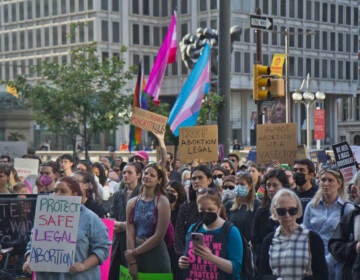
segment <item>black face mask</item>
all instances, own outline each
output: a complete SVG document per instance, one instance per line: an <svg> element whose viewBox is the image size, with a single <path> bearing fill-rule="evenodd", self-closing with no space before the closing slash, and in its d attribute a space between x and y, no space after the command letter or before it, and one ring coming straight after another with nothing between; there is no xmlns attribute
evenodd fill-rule
<svg viewBox="0 0 360 280"><path fill-rule="evenodd" d="M170 203L170 204L175 202L176 200L176 196L173 194L168 192L167 195L168 199Z"/></svg>
<svg viewBox="0 0 360 280"><path fill-rule="evenodd" d="M302 173L295 173L293 176L294 180L296 184L296 185L301 186L302 186L306 183L306 179L305 177L306 175Z"/></svg>
<svg viewBox="0 0 360 280"><path fill-rule="evenodd" d="M212 224L216 220L218 216L217 213L211 212L200 212L200 218L203 223L208 226L208 225Z"/></svg>

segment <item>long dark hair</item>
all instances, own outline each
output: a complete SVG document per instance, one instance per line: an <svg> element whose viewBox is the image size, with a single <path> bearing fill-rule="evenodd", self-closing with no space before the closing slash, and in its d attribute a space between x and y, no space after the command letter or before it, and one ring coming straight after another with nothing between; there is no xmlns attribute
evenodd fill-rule
<svg viewBox="0 0 360 280"><path fill-rule="evenodd" d="M102 202L102 199L99 193L98 189L98 185L96 182L92 173L80 171L75 171L73 174L81 176L84 183L88 184L88 187L86 193L86 197L89 199L95 200L100 203Z"/></svg>
<svg viewBox="0 0 360 280"><path fill-rule="evenodd" d="M207 178L211 180L210 184L207 186L210 188L217 188L212 179L212 173L210 169L206 165L200 164L192 169L191 171L191 175L196 171L200 171L204 173ZM191 186L189 189L189 200L192 201L196 201L196 192L193 188L191 182Z"/></svg>
<svg viewBox="0 0 360 280"><path fill-rule="evenodd" d="M184 188L180 182L173 180L171 181L170 181L168 185L174 189L177 192L178 196L175 207L175 209L179 207L186 199L186 194Z"/></svg>
<svg viewBox="0 0 360 280"><path fill-rule="evenodd" d="M289 188L289 185L288 178L284 170L278 168L274 168L276 169L273 169L266 174L265 175L263 179L264 191L264 195L261 201L261 206L264 207L270 207L271 200L269 198L266 186L266 182L271 178L277 178L280 182L281 183L283 188Z"/></svg>
<svg viewBox="0 0 360 280"><path fill-rule="evenodd" d="M107 178L105 174L105 169L103 165L99 162L95 162L94 164L93 162L92 168L97 168L99 170L99 174L100 172L98 179L99 177L99 183L103 186L104 186L107 180Z"/></svg>
<svg viewBox="0 0 360 280"><path fill-rule="evenodd" d="M75 193L78 194L73 196L82 196L82 193L81 188L79 184L73 177L69 176L64 176L66 177L61 177L58 181L58 182L62 182L66 184L71 190L73 194Z"/></svg>

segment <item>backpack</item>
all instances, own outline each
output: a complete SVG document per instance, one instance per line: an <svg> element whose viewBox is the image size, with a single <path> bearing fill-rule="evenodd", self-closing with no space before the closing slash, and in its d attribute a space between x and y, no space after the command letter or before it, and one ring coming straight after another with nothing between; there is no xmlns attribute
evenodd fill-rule
<svg viewBox="0 0 360 280"><path fill-rule="evenodd" d="M165 235L164 238L165 244L166 242L167 247L170 247L174 245L175 239L175 232L174 227L171 221L172 220L169 220L169 224ZM160 196L159 194L157 197L157 202L156 200L154 211L155 223L152 223L152 225L149 229L149 231L155 229L158 215L158 211L157 206ZM134 217L135 207L141 197L141 195L138 195L134 206L131 211L130 216L130 220L132 224L134 221Z"/></svg>
<svg viewBox="0 0 360 280"><path fill-rule="evenodd" d="M246 237L239 231L242 239L243 249L243 255L242 266L240 274L242 280L251 280L256 278L256 268L254 262L253 253L253 249L251 241L248 241ZM232 226L234 226L232 222L227 221L226 220L223 226L223 232L226 236L228 234ZM192 228L191 232L197 232L200 227L202 223L198 223Z"/></svg>

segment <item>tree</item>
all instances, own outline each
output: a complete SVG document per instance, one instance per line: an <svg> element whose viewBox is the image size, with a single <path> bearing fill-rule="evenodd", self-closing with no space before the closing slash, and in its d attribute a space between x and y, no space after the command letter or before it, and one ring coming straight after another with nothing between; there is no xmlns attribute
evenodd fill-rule
<svg viewBox="0 0 360 280"><path fill-rule="evenodd" d="M213 124L217 122L218 112L218 108L220 104L223 100L223 97L214 92L210 92L204 97L203 102L198 118L197 123L197 125L200 125Z"/></svg>
<svg viewBox="0 0 360 280"><path fill-rule="evenodd" d="M125 70L125 61L119 56L109 60L101 60L96 50L96 44L86 45L70 51L71 62L59 63L55 61L45 61L35 70L39 72L40 79L34 80L21 76L14 81L24 100L31 108L35 120L41 125L45 125L51 132L67 135L72 138L73 150L75 154L76 137L81 136L85 150L85 157L89 159L88 152L91 137L97 133L117 128L121 124L128 121L129 116L123 112L129 112L130 97L124 89L128 80L132 78L131 70ZM123 47L120 54L127 50Z"/></svg>

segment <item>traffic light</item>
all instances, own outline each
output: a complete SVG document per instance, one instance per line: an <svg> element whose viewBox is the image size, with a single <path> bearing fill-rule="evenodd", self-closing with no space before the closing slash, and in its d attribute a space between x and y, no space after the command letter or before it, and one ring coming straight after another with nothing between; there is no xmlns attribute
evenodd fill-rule
<svg viewBox="0 0 360 280"><path fill-rule="evenodd" d="M271 84L269 89L271 96L271 98L275 98L284 97L285 95L285 90L284 79L282 78L271 78L270 80Z"/></svg>
<svg viewBox="0 0 360 280"><path fill-rule="evenodd" d="M270 77L270 67L258 64L254 64L253 67L253 99L256 101L270 99L271 97L270 88L271 84Z"/></svg>

